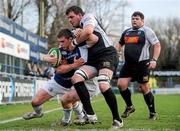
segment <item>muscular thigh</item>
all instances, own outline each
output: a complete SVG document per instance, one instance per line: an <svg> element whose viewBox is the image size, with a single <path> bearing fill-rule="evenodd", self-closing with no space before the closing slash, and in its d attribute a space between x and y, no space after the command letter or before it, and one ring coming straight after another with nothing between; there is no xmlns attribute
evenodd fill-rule
<svg viewBox="0 0 180 131"><path fill-rule="evenodd" d="M59 84L53 79L49 80L41 89L42 89L48 94L51 96L56 96L58 94L60 96L64 95L64 94L70 90L70 88L66 88Z"/></svg>
<svg viewBox="0 0 180 131"><path fill-rule="evenodd" d="M78 82L87 80L92 78L96 76L97 75L97 71L95 67L87 65L85 65L83 66L77 70L74 74L72 78L73 83L77 83Z"/></svg>
<svg viewBox="0 0 180 131"><path fill-rule="evenodd" d="M65 103L72 103L80 100L78 95L77 94L76 90L75 89L71 89L70 91L66 93L61 97L60 96L61 101L63 101Z"/></svg>

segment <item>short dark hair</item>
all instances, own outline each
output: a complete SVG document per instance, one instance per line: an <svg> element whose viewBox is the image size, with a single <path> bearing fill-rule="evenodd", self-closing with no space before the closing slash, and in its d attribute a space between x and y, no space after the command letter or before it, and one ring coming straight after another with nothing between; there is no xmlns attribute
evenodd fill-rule
<svg viewBox="0 0 180 131"><path fill-rule="evenodd" d="M73 38L73 34L70 29L61 29L58 34L57 37L59 38L64 37L68 39L71 38Z"/></svg>
<svg viewBox="0 0 180 131"><path fill-rule="evenodd" d="M144 14L143 13L139 11L135 11L132 15L132 17L135 16L140 16L141 19L144 19Z"/></svg>
<svg viewBox="0 0 180 131"><path fill-rule="evenodd" d="M79 14L79 13L83 15L84 15L84 12L80 7L76 6L72 6L70 7L66 10L66 14L67 16L70 12L74 12L75 14Z"/></svg>

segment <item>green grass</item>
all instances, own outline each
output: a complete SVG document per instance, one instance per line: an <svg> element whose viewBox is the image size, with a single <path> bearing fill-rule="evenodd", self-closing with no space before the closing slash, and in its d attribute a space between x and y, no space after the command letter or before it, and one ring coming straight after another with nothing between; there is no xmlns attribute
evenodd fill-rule
<svg viewBox="0 0 180 131"><path fill-rule="evenodd" d="M136 110L134 113L124 120L124 126L121 130L136 131L152 131L150 130L157 131L163 131L180 130L180 95L155 95L156 107L158 114L158 120L154 121L147 120L149 114L142 95L141 94L132 95L133 102L135 106ZM94 125L89 124L82 126L72 125L68 127L55 126L53 127L50 125L54 122L58 121L62 116L62 110L58 110L50 113L45 114L42 118L34 119L26 121L24 120L19 120L3 124L0 124L0 130L56 130L65 130L69 131L74 130L83 130L81 129L88 130L86 129L95 130L106 130L110 128L112 123L112 119L111 114L102 96L100 96L93 99L93 106L100 122L102 123ZM21 117L24 113L32 110L30 104L18 104L14 105L0 105L0 121L11 119L17 117ZM53 100L43 105L44 111L60 107L58 106L57 101ZM124 110L125 105L120 95L117 95L118 104L120 115ZM73 118L75 117L73 114Z"/></svg>

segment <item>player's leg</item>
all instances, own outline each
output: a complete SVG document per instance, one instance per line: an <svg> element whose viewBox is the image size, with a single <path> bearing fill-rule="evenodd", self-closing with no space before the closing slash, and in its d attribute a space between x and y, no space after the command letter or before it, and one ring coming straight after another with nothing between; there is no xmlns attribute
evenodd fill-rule
<svg viewBox="0 0 180 131"><path fill-rule="evenodd" d="M93 123L93 124L97 122L97 118L95 114L93 115L87 115L85 116L82 106L82 104L78 102L75 102L80 100L80 99L75 89L72 89L72 90L64 95L61 99L63 103L64 104L73 103L73 109L77 117L74 121L75 124L77 124L81 125L87 123ZM85 84L87 88L91 98L96 95L100 92L97 86L97 84L93 83L97 80L92 81L94 80L88 80L84 82L86 83Z"/></svg>
<svg viewBox="0 0 180 131"><path fill-rule="evenodd" d="M42 104L56 95L57 95L57 87L58 89L60 85L56 83L54 79L53 78L47 82L43 87L39 89L37 93L33 99L31 103L34 110L34 112L31 112L24 115L23 118L27 120L34 118L42 117L43 113L40 111L42 110L41 107Z"/></svg>
<svg viewBox="0 0 180 131"><path fill-rule="evenodd" d="M72 81L74 85L76 91L83 105L83 107L85 111L88 115L93 115L95 114L92 107L90 100L90 96L88 91L85 85L84 81L87 79L89 79L95 76L97 72L97 71L94 67L85 65L83 66L78 70L77 70L72 78Z"/></svg>
<svg viewBox="0 0 180 131"><path fill-rule="evenodd" d="M139 83L140 87L141 90L144 96L144 99L148 107L149 111L149 119L154 120L158 119L157 118L157 115L155 110L154 97L151 91L150 90L148 82L149 80L149 70L147 66L146 61L138 65L137 70L138 68L138 72L136 78L137 76L137 82Z"/></svg>
<svg viewBox="0 0 180 131"><path fill-rule="evenodd" d="M140 84L140 87L144 97L144 99L148 107L149 111L149 119L154 120L158 119L157 118L157 114L155 110L154 97L151 91L150 91L148 83L143 83L145 84Z"/></svg>
<svg viewBox="0 0 180 131"><path fill-rule="evenodd" d="M135 110L135 109L132 103L131 97L131 93L129 89L128 90L128 85L131 79L132 78L119 78L117 84L118 88L120 89L120 93L122 97L126 104L126 106L125 110L121 116L124 118L128 117L131 112L132 114Z"/></svg>
<svg viewBox="0 0 180 131"><path fill-rule="evenodd" d="M133 106L131 97L131 93L128 87L129 82L131 81L132 73L133 72L131 68L132 67L130 67L125 63L121 70L119 78L117 84L118 87L121 95L126 104L125 110L121 116L124 118L128 117L131 112L132 114L135 110L134 106Z"/></svg>
<svg viewBox="0 0 180 131"><path fill-rule="evenodd" d="M75 89L71 89L70 91L64 94L61 98L61 102L64 109L68 109L67 106L68 105L72 104L71 105L71 109L73 109L73 112L74 110L76 117L77 115L77 119L82 119L85 115L83 111L83 108L81 103L77 101L79 101L80 100L78 95L77 94L76 90ZM64 115L68 116L65 114L64 114ZM67 116L66 118L68 118Z"/></svg>
<svg viewBox="0 0 180 131"><path fill-rule="evenodd" d="M98 79L99 87L111 111L113 118L113 128L121 128L123 126L123 122L119 115L117 101L115 96L111 88L110 87L110 81L112 77L113 73L113 71L107 68L104 68L100 70L99 71Z"/></svg>
<svg viewBox="0 0 180 131"><path fill-rule="evenodd" d="M48 94L45 90L41 89L37 92L37 93L35 97L33 99L31 103L32 106L34 110L34 112L32 112L28 113L23 116L24 119L27 120L34 118L38 118L43 116L43 113L41 112L42 110L41 105L45 102L51 98L52 98L52 96Z"/></svg>
<svg viewBox="0 0 180 131"><path fill-rule="evenodd" d="M63 126L68 126L71 122L72 106L72 103L66 104L64 104L61 100L61 104L63 108L63 116L60 124Z"/></svg>

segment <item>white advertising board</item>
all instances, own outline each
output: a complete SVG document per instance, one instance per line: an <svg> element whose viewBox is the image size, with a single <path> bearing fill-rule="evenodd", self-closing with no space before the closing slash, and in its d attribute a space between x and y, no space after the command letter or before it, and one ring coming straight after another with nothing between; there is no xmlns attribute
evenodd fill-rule
<svg viewBox="0 0 180 131"><path fill-rule="evenodd" d="M22 41L16 39L12 37L1 32L0 33L0 52L6 54L14 56L20 58L28 60L30 59L30 48L29 44L26 43Z"/></svg>

